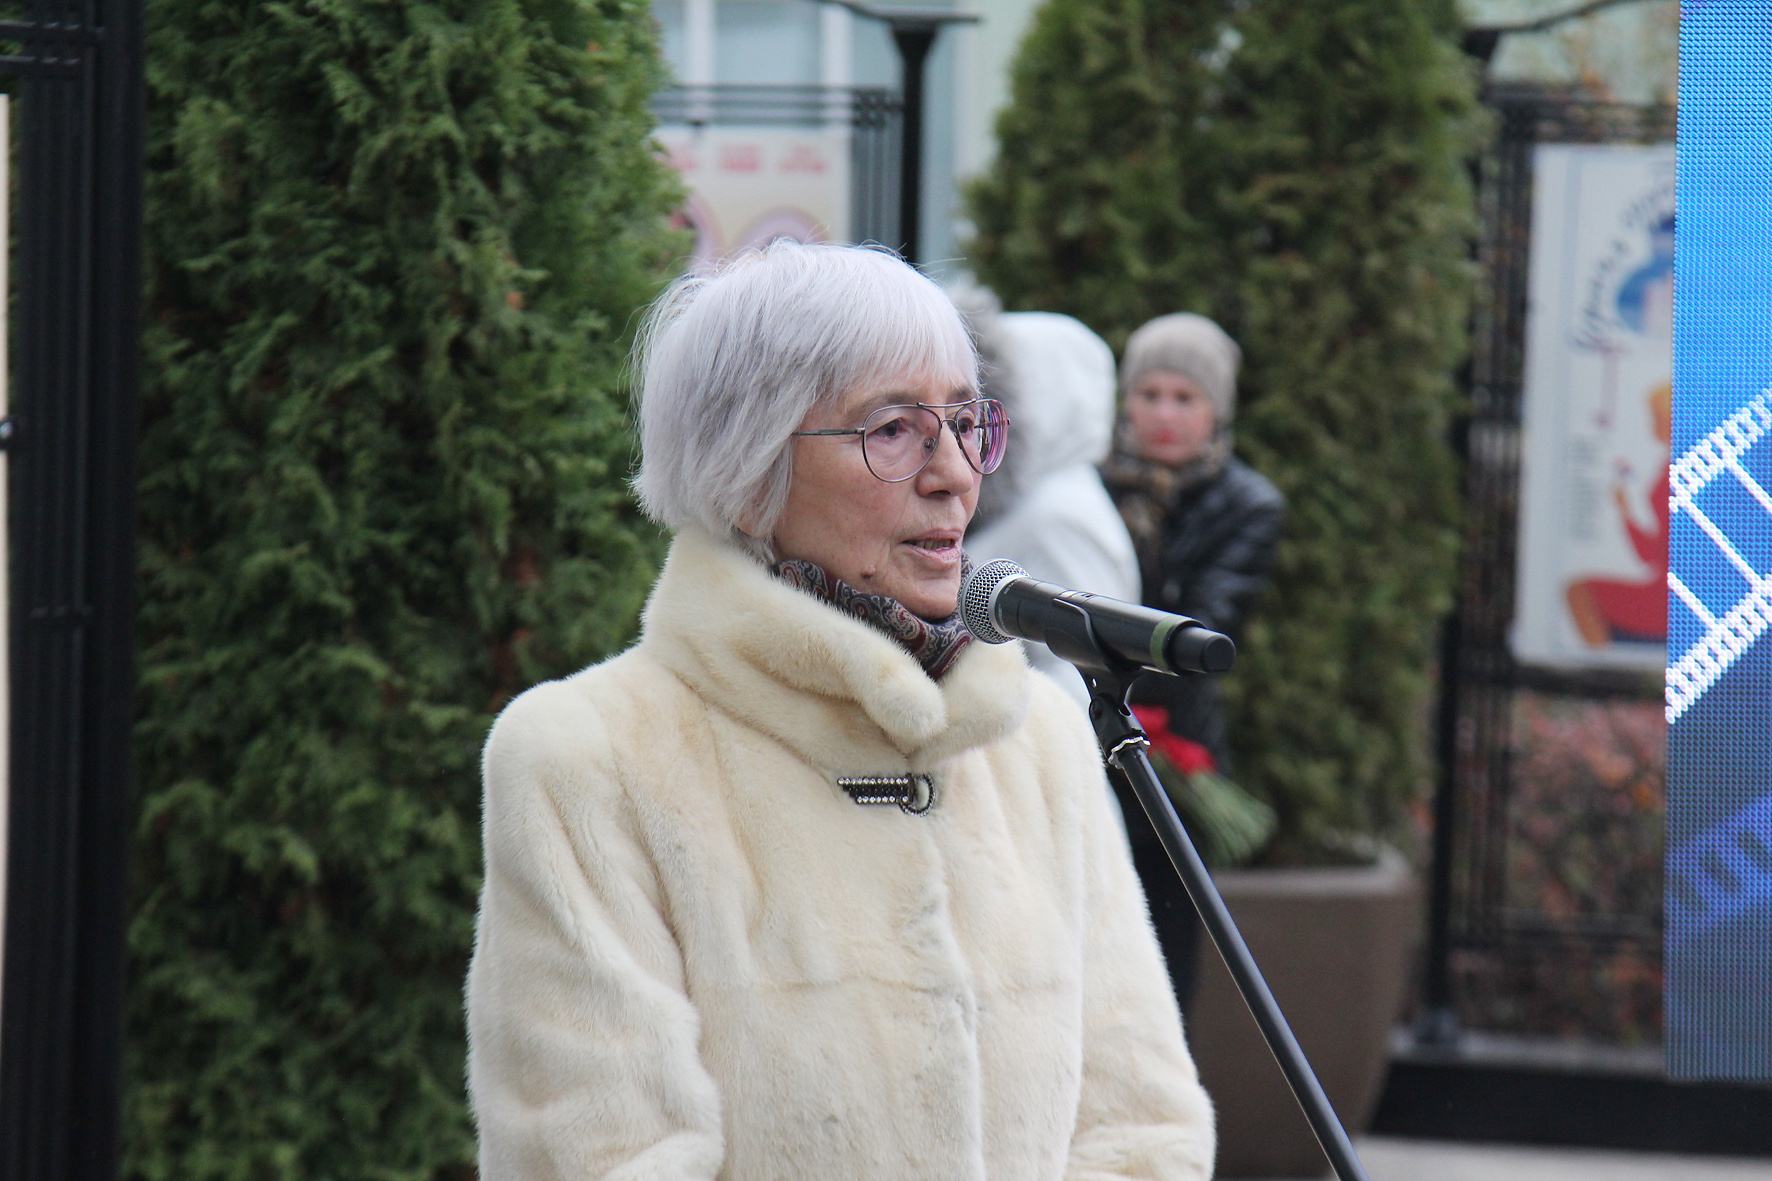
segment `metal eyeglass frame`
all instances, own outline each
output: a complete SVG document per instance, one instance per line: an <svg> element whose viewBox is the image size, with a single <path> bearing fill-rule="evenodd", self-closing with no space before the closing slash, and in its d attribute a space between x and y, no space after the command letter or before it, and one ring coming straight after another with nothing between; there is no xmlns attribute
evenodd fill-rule
<svg viewBox="0 0 1772 1181"><path fill-rule="evenodd" d="M913 408L934 412L942 424L954 433L960 451L968 466L981 475L989 475L1001 465L1002 457L987 470L972 460L960 438L953 416L966 407L994 403L1001 415L1001 427L1005 434L1004 455L1007 448L1007 431L1010 421L1006 408L1000 400L980 397L960 403L935 404L915 403L897 403L879 407L869 413L862 426L853 428L834 428L792 432L790 437L812 437L863 436L862 457L871 475L882 482L895 483L912 479L925 470L939 449L939 431L937 437L937 447L931 448L918 468L903 476L888 479L875 472L869 459L865 442L866 422L875 416L894 409ZM942 415L941 410L950 410L952 414Z"/></svg>

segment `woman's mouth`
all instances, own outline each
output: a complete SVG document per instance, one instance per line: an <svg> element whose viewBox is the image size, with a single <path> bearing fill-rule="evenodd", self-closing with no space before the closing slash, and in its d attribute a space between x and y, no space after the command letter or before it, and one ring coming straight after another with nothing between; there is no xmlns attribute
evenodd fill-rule
<svg viewBox="0 0 1772 1181"><path fill-rule="evenodd" d="M915 538L908 539L902 543L915 551L920 558L940 566L946 566L959 563L961 553L961 537L958 533L939 532Z"/></svg>

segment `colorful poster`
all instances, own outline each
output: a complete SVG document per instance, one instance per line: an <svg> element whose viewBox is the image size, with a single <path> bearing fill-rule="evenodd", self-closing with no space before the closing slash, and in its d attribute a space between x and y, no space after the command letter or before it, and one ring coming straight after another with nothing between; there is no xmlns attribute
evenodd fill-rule
<svg viewBox="0 0 1772 1181"><path fill-rule="evenodd" d="M1652 672L1664 667L1667 632L1668 454L1671 421L1675 211L1675 148L1671 145L1542 145L1536 149L1525 377L1519 560L1513 650L1522 663L1569 668L1634 668Z"/></svg>
<svg viewBox="0 0 1772 1181"><path fill-rule="evenodd" d="M664 126L656 135L690 190L690 198L680 216L695 233L694 256L697 262L712 262L783 237L802 242L844 241L848 232L850 192L849 129Z"/></svg>

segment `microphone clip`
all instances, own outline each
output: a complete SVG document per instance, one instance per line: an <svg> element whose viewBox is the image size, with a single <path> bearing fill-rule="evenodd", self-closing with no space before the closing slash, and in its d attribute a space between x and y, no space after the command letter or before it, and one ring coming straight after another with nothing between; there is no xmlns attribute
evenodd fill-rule
<svg viewBox="0 0 1772 1181"><path fill-rule="evenodd" d="M1142 751L1150 747L1148 737L1129 707L1128 698L1133 684L1147 670L1104 653L1098 645L1089 664L1065 653L1059 653L1076 666L1086 685L1090 697L1088 714L1100 746L1108 762L1117 768L1124 769L1123 761L1131 751ZM1091 628L1088 616L1080 611L1084 628Z"/></svg>

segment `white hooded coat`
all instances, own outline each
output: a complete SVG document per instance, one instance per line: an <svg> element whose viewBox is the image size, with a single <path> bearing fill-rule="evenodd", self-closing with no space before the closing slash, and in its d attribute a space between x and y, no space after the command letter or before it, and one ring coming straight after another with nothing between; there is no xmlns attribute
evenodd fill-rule
<svg viewBox="0 0 1772 1181"><path fill-rule="evenodd" d="M501 714L485 749L485 883L467 992L470 1090L479 1129L482 1181L612 1178L723 1181L1204 1181L1212 1171L1214 1132L1087 722L1011 648L971 644L938 683L886 634L780 582L735 546L690 529L679 535L647 609L642 641L615 659L523 694ZM931 775L935 803L922 815L852 801L839 776Z"/></svg>
<svg viewBox="0 0 1772 1181"><path fill-rule="evenodd" d="M1099 336L1072 317L1053 313L1027 312L997 314L988 323L991 351L998 356L1011 417L1009 444L1014 456L1004 470L1014 477L1006 512L967 536L966 551L977 562L999 557L1013 560L1036 579L1129 602L1141 602L1140 573L1134 544L1096 469L1109 453L1115 417L1116 369L1111 349ZM1027 645L1030 663L1056 680L1074 700L1087 705L1087 693L1075 669L1041 645Z"/></svg>

